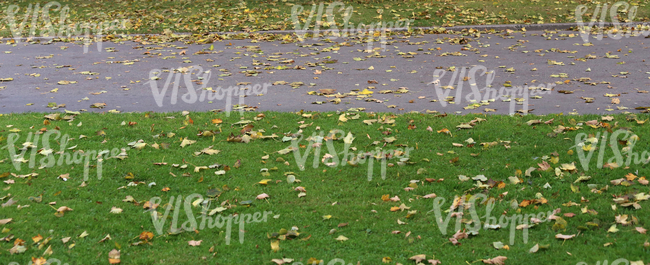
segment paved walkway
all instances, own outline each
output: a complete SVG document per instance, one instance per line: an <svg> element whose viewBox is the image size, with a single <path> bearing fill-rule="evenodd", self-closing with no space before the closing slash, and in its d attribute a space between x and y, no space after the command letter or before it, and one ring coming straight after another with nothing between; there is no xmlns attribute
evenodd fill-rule
<svg viewBox="0 0 650 265"><path fill-rule="evenodd" d="M592 46L586 46L578 32L559 32L530 31L475 36L433 35L391 38L385 50L376 49L371 53L366 53L367 43L340 38L331 42L311 40L284 44L279 41L253 43L249 40L229 40L203 45L187 45L180 43L123 42L119 43L103 42L98 53L98 44L91 44L85 54L83 45L70 43L0 45L0 79L13 77L13 81L0 82L0 113L53 111L51 106L65 104L64 109L72 111L166 111L226 109L228 105L243 103L258 110L285 111L326 111L362 108L366 111L403 113L408 111L451 113L484 112L506 114L524 110L525 99L529 99L527 108L534 114L556 113L601 114L626 112L639 113L638 107L650 107L650 39L642 37L591 39ZM216 90L244 84L259 85L246 91L247 97L227 96L199 98L203 90L199 90L195 100L187 94L189 85L198 90L202 84ZM170 75L168 70L182 67L193 73L186 80L184 75ZM498 96L503 86L502 94L514 94L510 100ZM105 103L104 109L90 108L95 103ZM152 81L150 75L158 70L160 79ZM380 43L375 42L373 48L381 48ZM167 88L166 93L159 92L151 86L161 90ZM494 73L481 75L486 70ZM178 92L173 94L175 84Z"/></svg>

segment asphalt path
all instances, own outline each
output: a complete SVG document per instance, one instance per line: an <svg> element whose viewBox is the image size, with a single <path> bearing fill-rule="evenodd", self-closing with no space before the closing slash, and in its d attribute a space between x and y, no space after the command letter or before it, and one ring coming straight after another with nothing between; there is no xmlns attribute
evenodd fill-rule
<svg viewBox="0 0 650 265"><path fill-rule="evenodd" d="M650 39L643 36L614 39L605 37L600 40L591 38L591 45L585 45L579 33L571 31L530 31L505 33L457 35L432 34L390 38L384 51L379 42L373 42L373 52L367 52L368 44L355 39L309 40L302 42L227 40L201 45L178 42L127 41L95 43L87 47L87 54L82 43L20 44L0 44L0 79L13 78L13 81L0 82L0 113L45 112L66 110L103 112L111 110L123 112L153 112L226 110L236 104L247 105L247 110L270 111L343 111L359 107L367 112L478 113L509 114L527 112L537 114L557 113L580 114L641 113L640 107L650 107ZM222 92L220 98L202 87ZM197 99L192 99L189 89L197 90ZM252 86L245 90L238 90L246 85ZM499 97L511 91L510 97Z"/></svg>

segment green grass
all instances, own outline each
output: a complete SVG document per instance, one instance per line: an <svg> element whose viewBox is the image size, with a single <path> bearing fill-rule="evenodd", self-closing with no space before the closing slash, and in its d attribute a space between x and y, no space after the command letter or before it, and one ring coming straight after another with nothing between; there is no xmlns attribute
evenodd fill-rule
<svg viewBox="0 0 650 265"><path fill-rule="evenodd" d="M647 174L648 164L633 164L613 169L596 168L597 150L586 173L581 166L574 146L577 133L597 134L608 130L578 124L601 118L595 115L575 116L552 115L519 117L474 115L437 117L433 115L407 114L394 117L394 124L363 124L363 120L376 119L378 115L359 113L359 118L341 122L337 113L314 113L308 118L295 113L264 112L265 117L258 121L252 119L259 113L245 113L244 119L253 121L252 131L264 130L263 135L277 134L277 139L255 139L247 143L227 142L231 132L239 136L242 126L233 124L242 120L236 112L228 118L224 113L192 113L188 115L193 123L179 113L79 114L70 122L60 120L44 126L43 114L36 113L1 115L0 146L6 146L12 130L20 130L16 148L20 148L30 132L58 130L73 139L66 147L77 146L66 153L128 147L127 143L142 139L147 145L141 150L130 149L124 160L114 158L103 160L102 179L97 179L96 168L92 168L83 188L83 164L65 164L43 169L24 163L19 171L12 166L8 148L0 149L0 171L19 175L38 173L37 177L17 178L5 175L0 181L15 180L13 184L2 183L1 204L12 198L18 203L0 210L0 219L13 218L0 237L13 235L13 239L0 244L0 261L26 264L34 257L41 257L49 245L54 253L50 257L71 264L106 264L109 250L121 249L121 264L272 264L270 259L286 257L305 263L312 257L328 263L337 257L353 264L380 264L383 257L391 257L392 263L413 264L408 258L418 254L434 255L445 264L465 264L498 256L508 256L507 264L574 264L583 260L589 264L621 258L639 260L648 256L649 249L643 246L648 237L635 231L634 227L648 227L648 201L640 201L641 209L619 206L613 211L613 196L649 191L635 180L632 186L612 185L609 180L622 178L638 169L638 178ZM523 243L523 232L519 229L509 250L496 250L491 244L497 240L509 245L510 230L480 230L479 235L460 240L461 245L454 246L447 240L455 232L451 224L444 236L434 220L433 200L420 197L432 193L446 199L445 209L456 196L481 193L497 199L492 216L508 211L507 215L546 212L561 207L562 213L575 213L564 228L556 231L551 220L530 229L527 243ZM216 227L173 235L157 235L146 244L132 245L144 231L156 233L150 214L143 209L143 203L154 197L163 199L157 212L164 213L163 205L173 196L205 195L213 187L223 190L209 210L226 201L224 215L273 211L266 222L246 224L244 244L238 243L238 225L233 225L230 246L225 243L226 229ZM303 129L304 138L320 131L339 129L354 135L355 152L374 150L376 140L384 150L397 149L397 145L414 147L407 164L400 166L396 158L390 159L385 180L380 177L380 162L374 162L372 181L367 180L368 165L328 167L322 163L313 169L313 148L304 171L300 170L292 153L281 155L276 152L291 145L281 140L285 133L297 133L302 122L312 125ZM627 128L641 137L633 149L637 154L649 149L647 127L623 115L614 115L611 130ZM524 183L513 184L507 179L539 164L544 156L554 157L556 151L560 163L549 162L551 171L533 171L532 177L520 176ZM300 235L292 240L281 240L279 252L272 252L270 234L297 226ZM505 182L505 187L477 188L476 181L460 181L457 175L483 175L492 180ZM618 233L607 232L621 213L638 218L638 224L618 226ZM548 203L512 209L511 202L535 199L538 192ZM571 161L576 163L577 171L557 178L553 169ZM225 175L215 175L216 168L194 172L194 166L208 166L216 163L230 167ZM9 251L17 238L25 240L26 253L10 255ZM471 129L455 129L458 124L477 118L485 118ZM390 208L403 204L418 213L406 219L408 210L391 212ZM40 249L31 238L39 235L52 240ZM526 125L529 120L555 118L552 124ZM583 173L593 179L574 184L580 191L572 191L571 184ZM209 146L222 152L215 155L193 154ZM602 193L592 193L587 184L610 187ZM285 172L293 172L300 183L287 184ZM74 209L57 218L55 208L67 206ZM399 196L401 202L381 201L384 194ZM575 128L556 135L551 132L560 125ZM554 238L557 233L579 235L565 241ZM549 247L532 254L527 251L537 243ZM336 152L344 152L343 139L333 141ZM205 129L217 131L214 137L196 136ZM198 141L181 149L181 138ZM52 138L49 145L56 153L62 147ZM306 188L306 196L298 198L297 185ZM419 180L413 191L405 191L411 180ZM203 240L201 246L189 247L189 240ZM267 200L256 200L255 196L264 193L271 195ZM170 145L168 149L153 149L154 143ZM606 147L605 160L613 157L612 148ZM259 173L262 168L272 169L268 178ZM181 208L179 224L189 220ZM583 207L595 210L597 214L581 213ZM119 214L109 213L113 206L124 210ZM139 205L122 200L132 195ZM485 215L485 205L478 205L478 214ZM464 141L471 137L477 142L470 147ZM496 142L496 146L484 147L479 143ZM395 141L384 145L386 137L396 137ZM68 182L56 177L70 173ZM318 160L328 151L324 143ZM262 179L272 179L267 186L259 184ZM239 203L253 199L250 208ZM562 206L571 200L581 206ZM223 124L214 125L212 119L223 119ZM189 165L186 169L176 168L171 164ZM436 133L447 127L452 134ZM195 207L192 214L199 216L201 208ZM166 232L171 223L171 216L164 226ZM426 178L445 179L428 183ZM453 147L451 143L462 143L465 147ZM145 182L136 186L127 186L131 182ZM42 195L42 202L29 200ZM109 233L112 239L99 243ZM342 234L348 241L336 241ZM66 245L60 240L72 236ZM33 144L43 149L42 141ZM89 236L78 238L86 230ZM552 189L542 188L548 182ZM17 205L30 205L18 210ZM407 223L399 226L398 219ZM599 223L589 227L588 222Z"/></svg>
<svg viewBox="0 0 650 265"><path fill-rule="evenodd" d="M110 33L162 33L166 30L195 33L274 30L294 30L291 14L293 6L302 5L304 10L300 17L300 28L305 27L303 19L307 19L313 3L317 5L322 2L298 0L294 1L258 0L237 1L233 0L179 0L141 1L131 0L97 1L61 0L59 4L70 7L69 15L64 24L68 25L128 19L127 29L114 30ZM527 24L575 22L575 7L584 3L588 8L582 20L589 21L597 5L592 0L564 1L545 0L529 1L490 1L480 0L472 1L456 0L434 1L371 1L357 0L345 2L345 7L354 7L349 22L354 29L361 23L368 24L381 21L386 22L413 19L411 26L418 27L522 23ZM21 22L29 4L45 6L46 1L30 0L17 0L0 2L0 19L4 20L0 26L0 36L7 37L12 36L8 23L6 11L11 4L21 6L15 17ZM649 21L650 13L646 1L635 0L628 3L639 6L634 21ZM22 34L28 37L30 26L42 30L46 23L41 17L33 24L30 15ZM343 11L339 12L340 6L335 9L334 18L339 29L343 29ZM60 12L52 10L50 14L53 25L60 27L59 20ZM611 5L617 1L607 0L598 2ZM324 14L331 1L325 1L323 10ZM619 14L621 20L629 18L626 14ZM314 28L316 18L308 26ZM612 21L609 15L604 20ZM326 17L322 17L322 21L327 21Z"/></svg>

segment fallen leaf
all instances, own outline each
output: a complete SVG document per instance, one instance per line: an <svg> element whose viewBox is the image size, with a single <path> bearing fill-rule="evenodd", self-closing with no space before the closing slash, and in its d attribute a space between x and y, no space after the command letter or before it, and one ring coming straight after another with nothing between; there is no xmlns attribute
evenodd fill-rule
<svg viewBox="0 0 650 265"><path fill-rule="evenodd" d="M271 247L274 253L275 252L276 252L280 250L279 244L279 240L274 240L272 241L271 242Z"/></svg>
<svg viewBox="0 0 650 265"><path fill-rule="evenodd" d="M503 265L505 261L506 259L507 261L507 257L503 256L498 256L492 259L482 260L484 264L490 264Z"/></svg>
<svg viewBox="0 0 650 265"><path fill-rule="evenodd" d="M642 227L635 227L635 230L642 234L646 234L646 232L647 230Z"/></svg>
<svg viewBox="0 0 650 265"><path fill-rule="evenodd" d="M535 244L529 251L529 253L536 253L539 249L539 244Z"/></svg>
<svg viewBox="0 0 650 265"><path fill-rule="evenodd" d="M194 143L196 143L196 141L194 140L190 140L186 138L184 139L183 140L180 145L182 147L186 147L184 146L190 145Z"/></svg>
<svg viewBox="0 0 650 265"><path fill-rule="evenodd" d="M188 241L189 246L200 246L203 240L196 241L194 240L190 240L192 241Z"/></svg>
<svg viewBox="0 0 650 265"><path fill-rule="evenodd" d="M424 196L422 197L427 199L430 198L435 198L436 196L436 194L432 193Z"/></svg>
<svg viewBox="0 0 650 265"><path fill-rule="evenodd" d="M117 214L123 213L122 212L123 210L121 208L113 207L112 207L110 211L110 213Z"/></svg>
<svg viewBox="0 0 650 265"><path fill-rule="evenodd" d="M421 261L426 259L426 255L424 254L418 254L420 255L416 255L409 258L409 260L413 260L417 263L421 262Z"/></svg>
<svg viewBox="0 0 650 265"><path fill-rule="evenodd" d="M348 239L348 238L342 235L340 235L335 239L338 241L347 241Z"/></svg>
<svg viewBox="0 0 650 265"><path fill-rule="evenodd" d="M119 264L120 262L120 251L115 249L114 249L108 253L109 263L112 264Z"/></svg>
<svg viewBox="0 0 650 265"><path fill-rule="evenodd" d="M575 234L571 235L566 235L558 234L554 237L558 239L563 239L565 240L574 238L576 236Z"/></svg>

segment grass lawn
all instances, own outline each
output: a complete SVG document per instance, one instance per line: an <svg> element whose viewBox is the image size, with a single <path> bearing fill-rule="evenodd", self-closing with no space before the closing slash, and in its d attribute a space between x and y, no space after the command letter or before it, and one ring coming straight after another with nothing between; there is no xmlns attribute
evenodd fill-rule
<svg viewBox="0 0 650 265"><path fill-rule="evenodd" d="M44 113L7 114L0 116L0 172L1 226L0 261L26 264L34 258L56 259L69 264L108 264L110 251L119 249L121 264L275 264L272 259L294 259L284 264L308 264L309 259L327 264L341 258L346 264L416 264L408 258L422 254L446 264L470 264L501 256L507 257L506 264L592 264L620 259L649 261L648 236L643 229L648 228L648 163L610 160L637 137L610 136L622 129L639 136L631 153L641 155L649 149L647 115L579 116L512 116L403 114L335 113L282 113L270 112L237 114L183 113L68 114L71 121L44 118ZM492 216L512 216L560 211L555 220L545 220L527 230L528 236L524 243L524 230L514 230L514 244L510 244L511 224L498 229L483 228L454 245L449 239L455 234L454 217L447 228L437 222L434 201L445 198L440 218L446 219L454 196L482 196L495 199ZM354 154L378 150L410 149L408 156L387 158L385 179L381 178L381 161L328 166L332 159L321 162L325 154L344 153L346 141ZM180 224L196 219L200 226L202 210L226 223L226 217L252 215L243 228L234 220L228 234L227 224L192 228L187 222L187 231L170 229L173 219ZM309 151L303 171L290 147L301 126L304 139L296 144L302 157L310 145L306 138L337 129L343 131ZM95 154L104 150L117 150L105 155L99 171L96 160L90 158L88 178L85 182L83 154ZM577 136L593 134L599 143L575 148ZM9 152L18 152L31 141L18 170ZM462 216L464 229L477 225L467 208ZM473 206L483 224L487 205L478 201ZM167 218L160 218L160 235L152 218L152 206L161 217L170 209ZM59 132L46 141L34 139L35 132ZM39 169L40 162L62 157L62 163ZM597 146L598 150L582 166L580 155ZM576 236L566 240L555 238L559 234ZM601 149L605 166L597 166ZM505 248L496 249L493 242L501 242ZM60 142L65 134L70 140L66 143ZM538 243L537 253L528 253Z"/></svg>
<svg viewBox="0 0 650 265"><path fill-rule="evenodd" d="M312 4L316 4L315 13L319 12L318 1L290 0L247 0L243 1L227 0L169 0L147 1L125 0L101 1L61 0L57 2L70 8L66 19L61 24L61 11L54 6L50 8L50 20L55 28L78 24L130 20L125 24L126 28L110 32L123 33L162 33L166 31L199 33L216 32L273 30L294 30L291 9L298 5L305 7L299 17L301 30L308 19ZM586 5L587 9L583 17L583 21L590 21L597 6L596 2L589 0L565 1L543 0L524 1L506 0L493 1L479 0L472 1L460 0L430 1L387 1L356 0L348 1L334 9L333 18L339 29L345 28L343 8L353 7L349 19L349 25L355 28L361 23L368 24L381 21L390 22L412 19L411 26L420 27L466 25L501 24L529 24L575 22L575 10L578 5ZM16 21L22 21L30 4L44 6L49 2L34 0L17 0L0 2L0 17L3 21L0 25L0 37L12 37L8 19L8 10L12 4L20 7L14 15ZM22 32L23 36L28 36L31 28L37 29L35 36L42 36L40 30L44 28L47 22L41 17L33 21L34 16L27 15ZM633 0L626 2L638 8L632 20L637 21L649 21L650 11L647 1ZM328 5L333 1L325 1L321 21L327 22L326 13ZM611 5L618 1L606 0L597 3ZM628 19L628 14L619 13L620 20ZM308 24L311 29L316 25L316 17ZM612 21L608 9L605 21ZM320 29L330 28L325 25Z"/></svg>

